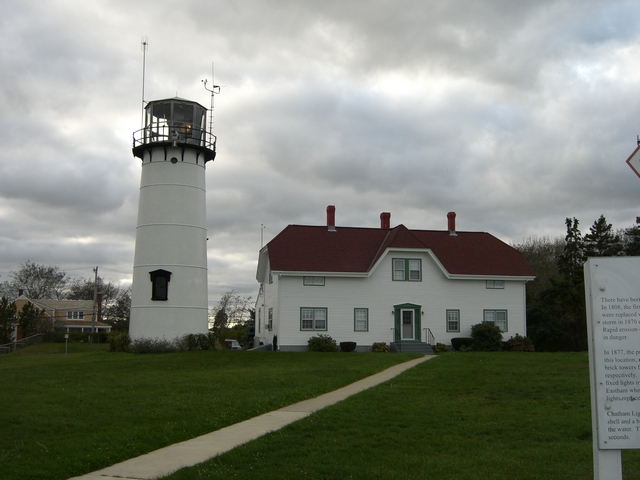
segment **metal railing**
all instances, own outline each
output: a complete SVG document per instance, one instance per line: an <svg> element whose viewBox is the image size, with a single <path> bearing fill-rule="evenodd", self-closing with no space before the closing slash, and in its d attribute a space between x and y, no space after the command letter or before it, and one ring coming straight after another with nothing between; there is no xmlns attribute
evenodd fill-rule
<svg viewBox="0 0 640 480"><path fill-rule="evenodd" d="M40 333L6 344L0 345L0 354L10 353L24 347L40 343L43 341L44 334Z"/></svg>
<svg viewBox="0 0 640 480"><path fill-rule="evenodd" d="M155 143L170 143L174 145L183 144L190 145L199 147L214 151L217 137L205 129L195 127L188 123L178 122L167 122L165 123L153 123L133 133L133 148L135 148Z"/></svg>
<svg viewBox="0 0 640 480"><path fill-rule="evenodd" d="M425 343L429 344L430 345L435 345L435 337L430 329L431 328L422 328L425 332Z"/></svg>

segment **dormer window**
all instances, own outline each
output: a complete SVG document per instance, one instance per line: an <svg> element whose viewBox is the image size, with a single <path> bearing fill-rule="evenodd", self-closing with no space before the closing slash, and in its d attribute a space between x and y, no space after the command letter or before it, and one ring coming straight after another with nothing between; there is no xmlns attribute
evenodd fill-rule
<svg viewBox="0 0 640 480"><path fill-rule="evenodd" d="M152 283L152 300L157 301L164 301L168 300L168 287L170 280L171 272L164 270L161 269L150 272L150 279Z"/></svg>
<svg viewBox="0 0 640 480"><path fill-rule="evenodd" d="M421 281L421 259L405 259L393 258L393 281Z"/></svg>

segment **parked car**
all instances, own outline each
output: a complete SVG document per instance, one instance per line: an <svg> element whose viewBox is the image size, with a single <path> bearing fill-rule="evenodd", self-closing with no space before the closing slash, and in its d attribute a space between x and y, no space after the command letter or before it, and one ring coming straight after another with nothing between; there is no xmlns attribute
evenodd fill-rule
<svg viewBox="0 0 640 480"><path fill-rule="evenodd" d="M229 349L230 348L232 350L241 350L242 348L238 341L234 339L225 339L225 343Z"/></svg>

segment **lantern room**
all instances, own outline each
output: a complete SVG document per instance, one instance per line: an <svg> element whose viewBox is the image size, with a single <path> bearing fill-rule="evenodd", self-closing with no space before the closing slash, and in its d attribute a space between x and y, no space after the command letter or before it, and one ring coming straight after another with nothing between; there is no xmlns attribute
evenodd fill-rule
<svg viewBox="0 0 640 480"><path fill-rule="evenodd" d="M170 99L150 101L145 108L145 115L144 128L134 133L133 144L133 152L135 156L142 159L145 151L154 146L169 146L194 148L204 153L205 161L215 159L215 149L216 137L206 129L206 123L207 109L198 103L180 98L175 97Z"/></svg>

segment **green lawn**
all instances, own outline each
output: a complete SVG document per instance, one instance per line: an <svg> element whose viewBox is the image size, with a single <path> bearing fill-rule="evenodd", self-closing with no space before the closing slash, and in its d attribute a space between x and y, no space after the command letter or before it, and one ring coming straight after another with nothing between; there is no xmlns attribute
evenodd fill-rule
<svg viewBox="0 0 640 480"><path fill-rule="evenodd" d="M240 351L196 352L155 355L108 353L105 345L69 344L69 354L65 356L65 344L42 344L0 357L0 479L65 479L93 471L176 442L182 441L302 400L333 390L415 356L409 354L397 355L373 354L253 353Z"/></svg>
<svg viewBox="0 0 640 480"><path fill-rule="evenodd" d="M365 479L593 479L588 369L587 353L448 353L420 365L391 380L199 466L177 472L170 479L260 478ZM43 344L0 358L0 479L65 479L101 468L175 442L191 438L292 403L321 394L415 356L394 354L199 352L158 355L112 354L104 346L69 344L69 355L64 355L64 344ZM640 452L623 451L624 479L640 479Z"/></svg>
<svg viewBox="0 0 640 480"><path fill-rule="evenodd" d="M247 479L347 479L506 479L593 479L588 359L587 353L448 353L412 369L384 384L364 392L201 465L180 471L167 478L172 480L240 478ZM623 451L625 480L640 479L640 452Z"/></svg>

